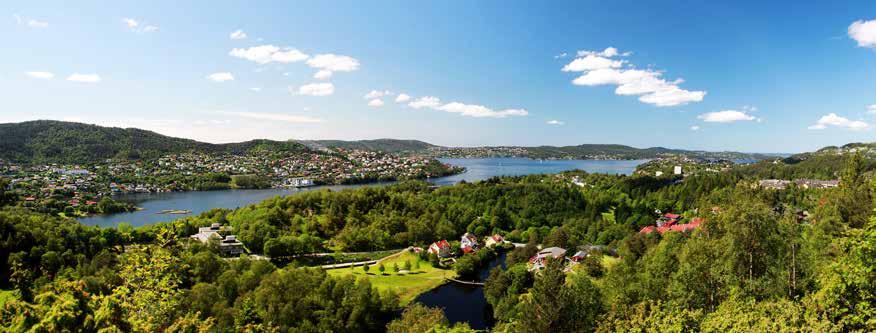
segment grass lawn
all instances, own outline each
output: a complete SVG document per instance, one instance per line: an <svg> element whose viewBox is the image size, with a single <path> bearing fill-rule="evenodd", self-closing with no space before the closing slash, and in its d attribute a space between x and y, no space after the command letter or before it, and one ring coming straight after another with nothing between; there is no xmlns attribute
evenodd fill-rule
<svg viewBox="0 0 876 333"><path fill-rule="evenodd" d="M407 304L419 295L444 283L444 277L455 278L457 274L452 270L445 270L432 267L428 261L422 260L415 254L405 251L400 255L381 261L387 269L384 274L380 275L377 264L370 266L367 275L361 266L328 270L328 274L334 276L342 276L351 275L357 278L367 278L377 290L393 290L400 298L403 305ZM410 273L392 273L393 264L397 264L402 271L406 260L411 262L412 267L416 267L416 262L420 261L420 269L412 268Z"/></svg>
<svg viewBox="0 0 876 333"><path fill-rule="evenodd" d="M6 302L16 299L17 299L17 291L13 290L4 290L0 289L0 307L1 307L6 304Z"/></svg>

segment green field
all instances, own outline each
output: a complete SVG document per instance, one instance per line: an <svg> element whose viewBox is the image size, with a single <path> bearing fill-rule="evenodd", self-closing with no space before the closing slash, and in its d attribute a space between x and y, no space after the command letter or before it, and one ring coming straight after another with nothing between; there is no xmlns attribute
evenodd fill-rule
<svg viewBox="0 0 876 333"><path fill-rule="evenodd" d="M0 290L0 307L1 307L6 304L6 302L16 299L17 299L17 292L14 290Z"/></svg>
<svg viewBox="0 0 876 333"><path fill-rule="evenodd" d="M378 272L378 265L372 265L366 275L362 267L333 269L327 271L329 275L336 276L352 275L358 278L366 278L379 290L391 290L398 294L403 304L407 304L419 295L444 283L446 278L456 278L456 273L452 270L445 270L432 267L429 262L420 259L416 254L405 251L401 254L381 261L386 268L386 272L382 275ZM417 267L415 263L419 260L420 266L419 270L412 268L411 272L397 274L392 272L393 264L397 264L402 269L406 260L410 260L412 267Z"/></svg>

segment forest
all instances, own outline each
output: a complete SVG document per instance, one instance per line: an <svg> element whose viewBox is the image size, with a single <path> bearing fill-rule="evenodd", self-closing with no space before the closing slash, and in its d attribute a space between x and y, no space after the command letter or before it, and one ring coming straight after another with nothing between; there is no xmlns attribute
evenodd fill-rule
<svg viewBox="0 0 876 333"><path fill-rule="evenodd" d="M0 288L7 299L0 312L0 327L12 332L471 332L465 324L451 325L442 311L413 303L403 307L396 293L380 291L364 279L333 276L322 269L249 258L224 258L215 245L189 241L188 236L215 222L231 226L250 253L282 257L318 252L386 250L409 246L426 246L439 239L458 239L465 231L481 236L500 234L513 241L527 244L508 253L506 268L492 270L483 291L497 322L493 332L866 332L876 330L876 220L873 216L874 186L871 160L854 154L829 175L842 179L839 188L767 190L755 186L760 173L784 171L742 169L684 177L620 176L571 171L560 174L494 178L479 182L437 187L418 181L340 191L316 191L276 198L234 210L216 209L197 216L145 227L97 228L16 206L14 200L0 191ZM562 260L550 260L542 271L531 271L526 264L540 246L573 249L596 245L615 253L611 263L589 259L569 272ZM702 227L691 232L639 233L641 228L654 224L658 211L705 219ZM795 166L800 174L811 172Z"/></svg>

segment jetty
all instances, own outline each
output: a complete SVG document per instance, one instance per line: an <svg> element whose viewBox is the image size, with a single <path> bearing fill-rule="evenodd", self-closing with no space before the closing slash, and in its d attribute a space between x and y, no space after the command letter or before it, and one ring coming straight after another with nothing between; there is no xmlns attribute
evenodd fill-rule
<svg viewBox="0 0 876 333"><path fill-rule="evenodd" d="M459 280L452 278L446 278L447 280L462 284L479 286L483 286L486 285L482 282L472 281L465 281Z"/></svg>

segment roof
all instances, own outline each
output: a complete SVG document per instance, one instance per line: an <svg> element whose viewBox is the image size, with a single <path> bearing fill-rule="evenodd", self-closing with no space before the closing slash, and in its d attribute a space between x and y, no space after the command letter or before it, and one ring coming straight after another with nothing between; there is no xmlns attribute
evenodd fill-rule
<svg viewBox="0 0 876 333"><path fill-rule="evenodd" d="M550 247L542 250L538 252L539 257L540 256L550 256L556 258L563 256L566 252L566 250L558 247Z"/></svg>
<svg viewBox="0 0 876 333"><path fill-rule="evenodd" d="M582 258L586 257L588 253L584 251L578 251L571 257L576 258Z"/></svg>
<svg viewBox="0 0 876 333"><path fill-rule="evenodd" d="M446 240L442 240L431 244L439 248L449 248L450 246L449 242L446 241Z"/></svg>
<svg viewBox="0 0 876 333"><path fill-rule="evenodd" d="M669 213L665 214L664 213L664 218L665 217L669 219L677 219L681 218L681 215L677 214Z"/></svg>

